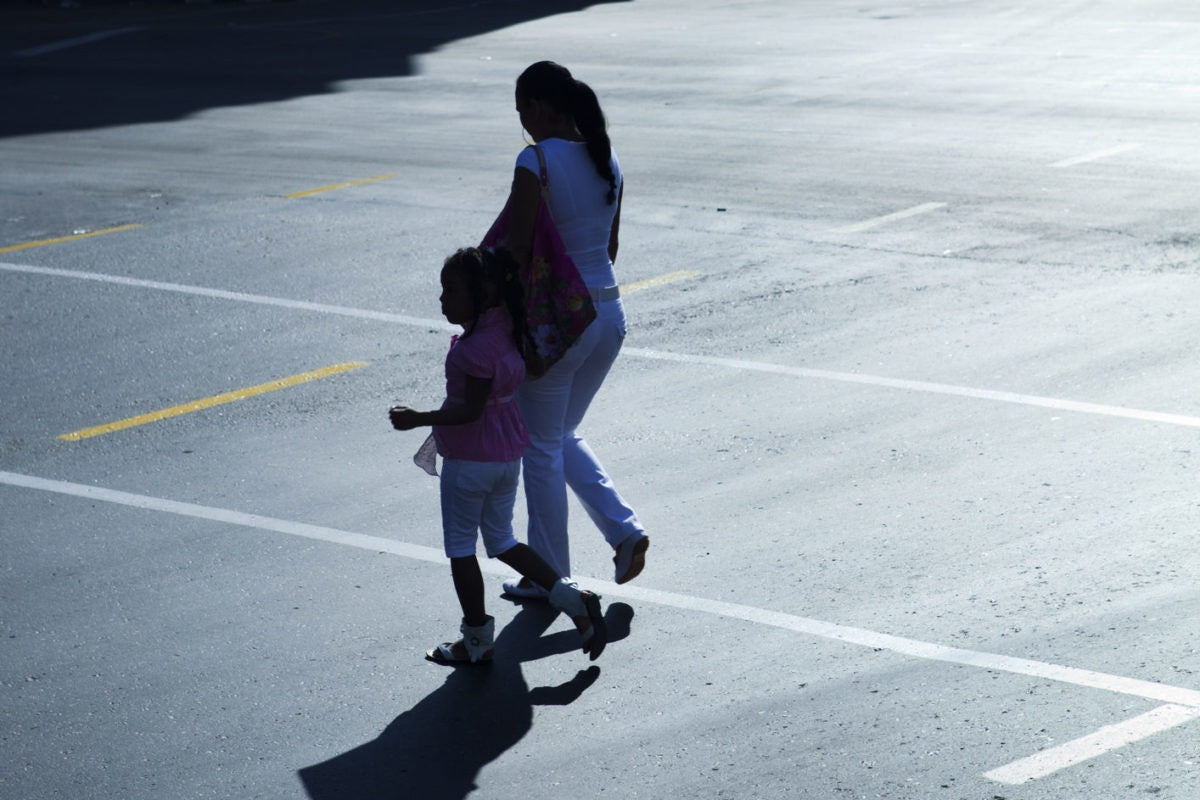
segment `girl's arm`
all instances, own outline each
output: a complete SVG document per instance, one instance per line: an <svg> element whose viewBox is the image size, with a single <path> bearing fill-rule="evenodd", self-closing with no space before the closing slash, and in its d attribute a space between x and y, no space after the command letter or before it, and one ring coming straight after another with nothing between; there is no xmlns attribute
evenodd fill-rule
<svg viewBox="0 0 1200 800"><path fill-rule="evenodd" d="M510 208L510 227L506 246L519 265L527 265L531 256L532 244L536 215L541 196L540 180L537 175L525 168L521 167L516 169L508 203Z"/></svg>
<svg viewBox="0 0 1200 800"><path fill-rule="evenodd" d="M463 403L432 411L421 412L405 406L395 406L389 410L389 416L394 428L398 430L409 430L417 427L467 424L478 420L482 415L491 392L492 380L468 375L466 379L465 397Z"/></svg>

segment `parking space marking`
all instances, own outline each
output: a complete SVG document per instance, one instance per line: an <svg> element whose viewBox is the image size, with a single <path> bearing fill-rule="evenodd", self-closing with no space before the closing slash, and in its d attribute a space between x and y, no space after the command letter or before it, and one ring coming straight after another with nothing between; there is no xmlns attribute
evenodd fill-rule
<svg viewBox="0 0 1200 800"><path fill-rule="evenodd" d="M60 237L47 239L0 247L0 253L6 253L46 246L131 230L143 227L139 224L128 224L119 226Z"/></svg>
<svg viewBox="0 0 1200 800"><path fill-rule="evenodd" d="M745 360L683 354L649 349L626 347L621 352L642 358L707 365L735 369L859 384L1048 408L1057 410L1116 417L1190 427L1200 427L1200 417L1130 408L995 390L981 389L956 385L799 367Z"/></svg>
<svg viewBox="0 0 1200 800"><path fill-rule="evenodd" d="M1140 144L1134 143L1130 143L1086 154L1080 156L1068 158L1052 163L1049 166L1053 168L1063 168L1111 157L1140 147Z"/></svg>
<svg viewBox="0 0 1200 800"><path fill-rule="evenodd" d="M890 222L930 212L944 207L948 204L942 202L929 202L900 211L872 218L853 224L832 229L832 233L854 233L869 229Z"/></svg>
<svg viewBox="0 0 1200 800"><path fill-rule="evenodd" d="M98 41L143 30L142 26L134 26L99 32L22 50L12 53L17 57L33 57Z"/></svg>
<svg viewBox="0 0 1200 800"><path fill-rule="evenodd" d="M689 270L681 270L642 280L626 283L620 286L621 295L625 295L694 277L699 273Z"/></svg>
<svg viewBox="0 0 1200 800"><path fill-rule="evenodd" d="M1092 757L1200 717L1200 691L1187 688L1004 655L942 645L751 606L588 578L589 587L611 596L764 625L811 636L917 658L1059 682L1167 703L1128 722L1104 727L1094 734L987 773L985 777L998 782L1024 782L1045 775ZM304 523L63 481L0 471L0 484L190 517L342 545L377 553L387 553L444 567L445 557L440 549L405 543L391 539ZM501 563L485 560L479 564L484 572L511 577L513 571Z"/></svg>
<svg viewBox="0 0 1200 800"><path fill-rule="evenodd" d="M93 281L160 291L166 291L203 297L344 316L373 321L378 321L457 333L462 328L446 321L414 317L405 315L253 294L99 273L0 262L0 271L4 271Z"/></svg>
<svg viewBox="0 0 1200 800"><path fill-rule="evenodd" d="M1131 419L1139 421L1200 428L1200 417L1011 392L889 377L791 366L763 362L679 353L626 346L621 351L631 357L707 365L724 368L826 380L1046 408L1055 410ZM346 316L367 320L381 321L428 329L458 332L461 328L445 321L346 307L248 294L215 289L86 272L0 262L0 270L106 282L117 284Z"/></svg>
<svg viewBox="0 0 1200 800"><path fill-rule="evenodd" d="M1021 784L1045 777L1053 773L1153 735L1200 718L1200 707L1168 704L1161 706L1127 721L1104 727L1092 734L1040 752L985 773L983 777L1005 784Z"/></svg>
<svg viewBox="0 0 1200 800"><path fill-rule="evenodd" d="M339 16L326 16L260 23L229 23L230 28L236 30L258 30L281 29L315 25L325 25L348 22L355 23L414 18L419 16L444 15L452 15L460 12L477 13L478 2L458 5L437 4L432 8L407 10L388 13L360 14L353 13Z"/></svg>
<svg viewBox="0 0 1200 800"><path fill-rule="evenodd" d="M299 191L291 193L285 195L286 198L293 199L336 190L364 185L385 180L396 177L396 173L388 173L386 174L334 184L317 188Z"/></svg>
<svg viewBox="0 0 1200 800"><path fill-rule="evenodd" d="M66 441L78 441L206 409L300 384L367 366L367 362L346 362L249 387L224 393L133 417L60 435L59 439Z"/></svg>

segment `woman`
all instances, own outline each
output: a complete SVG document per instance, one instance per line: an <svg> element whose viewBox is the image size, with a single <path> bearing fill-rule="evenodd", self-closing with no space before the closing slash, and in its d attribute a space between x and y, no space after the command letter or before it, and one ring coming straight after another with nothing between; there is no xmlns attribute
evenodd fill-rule
<svg viewBox="0 0 1200 800"><path fill-rule="evenodd" d="M598 315L567 353L542 378L524 383L517 395L532 440L522 459L528 513L528 544L562 576L570 576L566 487L570 487L614 551L615 581L624 584L642 572L649 541L637 516L617 492L598 459L576 430L617 356L625 336L626 322L613 267L617 251L623 180L607 134L605 119L594 92L562 66L546 60L529 66L517 80L515 96L521 124L544 154L548 174L550 211L567 250L592 294ZM512 215L507 245L520 264L529 261L536 212L541 195L537 152L529 146L518 157L509 201ZM545 597L545 591L526 579L504 583L506 593L521 598Z"/></svg>

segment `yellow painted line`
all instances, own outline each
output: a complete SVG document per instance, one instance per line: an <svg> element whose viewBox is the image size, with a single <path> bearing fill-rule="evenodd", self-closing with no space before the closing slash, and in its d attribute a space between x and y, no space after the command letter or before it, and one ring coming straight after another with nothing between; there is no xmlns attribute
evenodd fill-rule
<svg viewBox="0 0 1200 800"><path fill-rule="evenodd" d="M346 188L353 187L389 179L395 177L397 173L388 173L382 175L340 183L312 189L295 192L284 196L288 198L297 198L331 191Z"/></svg>
<svg viewBox="0 0 1200 800"><path fill-rule="evenodd" d="M621 285L620 290L623 295L655 287L669 283L694 277L700 273L694 271L682 270L651 278Z"/></svg>
<svg viewBox="0 0 1200 800"><path fill-rule="evenodd" d="M347 362L250 387L221 394L115 422L60 435L59 439L67 441L76 441L109 433L213 407L219 405L281 389L336 374L367 366L367 362Z"/></svg>
<svg viewBox="0 0 1200 800"><path fill-rule="evenodd" d="M143 227L139 224L130 224L67 236L43 240L28 242L22 244L0 247L0 253L6 253L61 243L68 242L114 233L126 231Z"/></svg>

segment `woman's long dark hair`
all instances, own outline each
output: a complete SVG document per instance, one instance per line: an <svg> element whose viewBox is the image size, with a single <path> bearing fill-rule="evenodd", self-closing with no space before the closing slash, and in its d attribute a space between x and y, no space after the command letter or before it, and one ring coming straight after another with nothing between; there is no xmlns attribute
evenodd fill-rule
<svg viewBox="0 0 1200 800"><path fill-rule="evenodd" d="M460 338L466 338L474 329L485 308L489 285L495 287L498 298L508 311L513 323L512 333L514 345L523 359L532 340L528 329L524 288L520 280L519 265L505 248L481 248L470 247L460 249L446 259L443 266L458 270L465 280L473 302L475 314L472 324Z"/></svg>
<svg viewBox="0 0 1200 800"><path fill-rule="evenodd" d="M577 129L583 137L590 157L599 176L608 182L609 188L606 198L608 205L615 202L617 185L611 162L612 151L605 118L596 95L588 85L575 79L566 67L551 61L542 61L530 65L519 77L516 84L516 97L519 105L528 100L538 100L546 103L556 111L573 119Z"/></svg>

